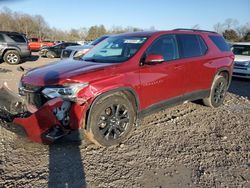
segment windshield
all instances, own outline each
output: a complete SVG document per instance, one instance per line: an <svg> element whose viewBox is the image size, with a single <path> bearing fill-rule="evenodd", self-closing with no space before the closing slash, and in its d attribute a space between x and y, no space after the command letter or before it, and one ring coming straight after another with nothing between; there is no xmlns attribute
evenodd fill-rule
<svg viewBox="0 0 250 188"><path fill-rule="evenodd" d="M116 37L110 37L103 41L84 56L83 57L82 59L86 61L91 61L95 62L108 63L123 62L127 60L133 56L140 48L145 42L147 39L147 37L140 37L122 36L118 36Z"/></svg>
<svg viewBox="0 0 250 188"><path fill-rule="evenodd" d="M91 41L91 45L95 46L96 45L105 39L109 37L107 36L103 36L98 38L92 42Z"/></svg>
<svg viewBox="0 0 250 188"><path fill-rule="evenodd" d="M236 55L241 55L250 56L250 45L233 45L233 53Z"/></svg>

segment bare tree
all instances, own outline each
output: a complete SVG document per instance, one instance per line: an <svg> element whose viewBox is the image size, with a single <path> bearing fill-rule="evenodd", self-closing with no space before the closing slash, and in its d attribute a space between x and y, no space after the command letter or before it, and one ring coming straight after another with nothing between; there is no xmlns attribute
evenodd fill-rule
<svg viewBox="0 0 250 188"><path fill-rule="evenodd" d="M229 18L225 20L224 25L226 30L234 29L239 23L238 20L230 18Z"/></svg>
<svg viewBox="0 0 250 188"><path fill-rule="evenodd" d="M82 27L78 29L78 34L80 38L80 40L84 40L86 37L88 33L88 29L86 27Z"/></svg>
<svg viewBox="0 0 250 188"><path fill-rule="evenodd" d="M72 29L68 31L63 30L49 27L49 26L45 20L41 15L35 15L35 16L19 12L14 12L7 8L2 8L0 11L0 30L7 31L12 31L21 32L27 35L27 37L37 37L42 39L55 40L73 41L82 40L93 40L100 36L110 33L110 34L128 32L141 31L142 29L135 27L129 26L125 28L118 26L114 26L109 30L106 29L104 25L93 26L88 29L85 27L81 27L77 29Z"/></svg>
<svg viewBox="0 0 250 188"><path fill-rule="evenodd" d="M48 25L44 19L41 15L36 15L33 17L34 23L34 25L35 27L39 38L44 39L47 33L46 33L48 26Z"/></svg>
<svg viewBox="0 0 250 188"><path fill-rule="evenodd" d="M217 23L213 26L214 31L216 31L218 33L222 34L224 30L224 27L222 23L219 22Z"/></svg>
<svg viewBox="0 0 250 188"><path fill-rule="evenodd" d="M236 28L237 31L239 36L242 38L250 31L250 23L246 23L245 25L242 25Z"/></svg>
<svg viewBox="0 0 250 188"><path fill-rule="evenodd" d="M13 31L12 24L14 22L13 18L13 14L11 10L5 7L4 7L2 11L1 10L0 19L0 29L2 30Z"/></svg>

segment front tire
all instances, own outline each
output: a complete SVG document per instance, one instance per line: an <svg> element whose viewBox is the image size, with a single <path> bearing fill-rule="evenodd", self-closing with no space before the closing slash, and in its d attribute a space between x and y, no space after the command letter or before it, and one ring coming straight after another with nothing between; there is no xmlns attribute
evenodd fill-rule
<svg viewBox="0 0 250 188"><path fill-rule="evenodd" d="M90 141L98 145L106 147L112 145L116 145L126 138L132 129L135 121L136 115L135 110L133 106L129 100L125 97L118 95L112 95L105 98L98 100L94 105L89 115L89 125L86 134Z"/></svg>
<svg viewBox="0 0 250 188"><path fill-rule="evenodd" d="M228 86L228 82L225 77L221 76L222 75L217 75L214 80L212 85L209 97L203 99L203 103L207 106L215 108L221 106L219 105L223 104L227 90Z"/></svg>
<svg viewBox="0 0 250 188"><path fill-rule="evenodd" d="M46 57L49 58L55 58L56 56L57 55L53 52L49 51L46 53Z"/></svg>
<svg viewBox="0 0 250 188"><path fill-rule="evenodd" d="M16 65L20 63L20 57L19 53L15 50L10 50L5 53L3 58L5 62L11 65Z"/></svg>

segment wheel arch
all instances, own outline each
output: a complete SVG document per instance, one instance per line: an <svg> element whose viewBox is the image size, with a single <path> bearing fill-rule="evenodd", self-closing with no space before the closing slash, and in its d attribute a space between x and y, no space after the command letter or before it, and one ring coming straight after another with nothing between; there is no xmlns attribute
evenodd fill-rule
<svg viewBox="0 0 250 188"><path fill-rule="evenodd" d="M5 53L8 51L13 50L17 51L19 54L20 56L20 49L13 47L9 47L11 48L5 48L2 53L2 57L4 57Z"/></svg>
<svg viewBox="0 0 250 188"><path fill-rule="evenodd" d="M139 105L140 105L139 101L138 96L135 91L131 88L127 87L122 87L114 89L102 93L97 96L95 96L92 100L91 104L90 104L88 109L86 111L85 116L84 129L89 130L89 115L93 109L93 108L98 101L103 98L106 98L112 95L119 93L121 94L129 100L131 101L133 106L134 106L136 115L138 114L139 110Z"/></svg>
<svg viewBox="0 0 250 188"><path fill-rule="evenodd" d="M230 70L229 69L229 68L224 67L219 69L218 69L214 77L214 78L219 75L224 77L228 82L228 88L231 82L232 77L231 79L232 75Z"/></svg>

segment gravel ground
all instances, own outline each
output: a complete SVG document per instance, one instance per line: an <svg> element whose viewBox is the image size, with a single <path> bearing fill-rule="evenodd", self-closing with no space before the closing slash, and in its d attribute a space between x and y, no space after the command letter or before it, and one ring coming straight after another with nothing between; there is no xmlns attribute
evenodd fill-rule
<svg viewBox="0 0 250 188"><path fill-rule="evenodd" d="M164 110L146 117L140 121L139 125L121 145L108 148L100 148L87 142L75 143L65 141L48 146L34 143L24 138L19 137L12 133L0 127L0 187L47 187L51 188L58 187L75 187L79 188L84 187L137 187L217 187L250 187L250 80L233 79L231 86L224 105L216 109L205 107L197 103L188 103ZM16 90L16 85L22 73L16 71L17 66L12 66L0 64L0 84L7 80L11 89ZM22 65L28 68L49 63L51 59L41 58L37 61L29 61Z"/></svg>

